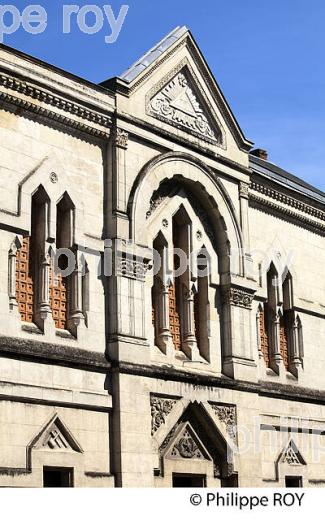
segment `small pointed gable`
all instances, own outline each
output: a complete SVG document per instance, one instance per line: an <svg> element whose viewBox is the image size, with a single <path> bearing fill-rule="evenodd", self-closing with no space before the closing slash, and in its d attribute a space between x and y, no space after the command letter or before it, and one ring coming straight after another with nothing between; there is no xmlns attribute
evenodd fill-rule
<svg viewBox="0 0 325 520"><path fill-rule="evenodd" d="M171 459L189 459L212 460L206 449L196 434L189 422L184 423L186 424L181 424L170 441L165 453L165 457Z"/></svg>
<svg viewBox="0 0 325 520"><path fill-rule="evenodd" d="M30 448L46 450L59 450L72 451L82 453L83 451L80 445L56 413L49 422L42 429L31 442L29 446Z"/></svg>
<svg viewBox="0 0 325 520"><path fill-rule="evenodd" d="M298 448L293 440L290 440L287 446L286 447L280 455L279 459L279 463L286 463L290 465L306 465L306 463Z"/></svg>

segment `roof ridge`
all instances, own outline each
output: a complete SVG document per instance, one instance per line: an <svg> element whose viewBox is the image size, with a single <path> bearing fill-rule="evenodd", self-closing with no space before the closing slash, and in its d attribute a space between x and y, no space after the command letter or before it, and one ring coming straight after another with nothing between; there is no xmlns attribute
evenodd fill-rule
<svg viewBox="0 0 325 520"><path fill-rule="evenodd" d="M156 56L161 54L175 42L179 38L189 30L186 26L177 26L150 49L130 66L127 70L120 75L119 78L124 80L130 82L137 76L155 60L158 57Z"/></svg>

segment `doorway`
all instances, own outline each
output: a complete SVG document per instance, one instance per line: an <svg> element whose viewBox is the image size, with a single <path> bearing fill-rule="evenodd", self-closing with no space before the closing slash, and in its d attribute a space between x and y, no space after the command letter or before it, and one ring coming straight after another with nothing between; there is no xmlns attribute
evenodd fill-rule
<svg viewBox="0 0 325 520"><path fill-rule="evenodd" d="M285 486L286 488L295 487L293 488L303 487L302 484L302 477L300 476L286 476L285 479Z"/></svg>
<svg viewBox="0 0 325 520"><path fill-rule="evenodd" d="M58 488L63 487L61 488L68 487L73 487L73 469L69 468L43 467L43 487Z"/></svg>
<svg viewBox="0 0 325 520"><path fill-rule="evenodd" d="M174 473L173 476L173 488L190 488L194 487L195 488L206 487L206 476L204 475L178 474Z"/></svg>

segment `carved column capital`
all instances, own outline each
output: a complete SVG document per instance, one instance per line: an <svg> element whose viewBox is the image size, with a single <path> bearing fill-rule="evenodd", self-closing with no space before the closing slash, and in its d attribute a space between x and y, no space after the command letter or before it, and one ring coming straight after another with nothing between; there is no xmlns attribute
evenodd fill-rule
<svg viewBox="0 0 325 520"><path fill-rule="evenodd" d="M249 190L250 184L249 184L245 182L240 182L239 185L239 196L243 198L249 198Z"/></svg>
<svg viewBox="0 0 325 520"><path fill-rule="evenodd" d="M128 147L128 140L129 136L128 132L120 128L115 128L114 135L114 142L116 146L123 149L127 149Z"/></svg>
<svg viewBox="0 0 325 520"><path fill-rule="evenodd" d="M251 292L244 288L231 287L224 293L223 298L223 303L241 307L251 309L252 305L252 302L254 298L254 293Z"/></svg>

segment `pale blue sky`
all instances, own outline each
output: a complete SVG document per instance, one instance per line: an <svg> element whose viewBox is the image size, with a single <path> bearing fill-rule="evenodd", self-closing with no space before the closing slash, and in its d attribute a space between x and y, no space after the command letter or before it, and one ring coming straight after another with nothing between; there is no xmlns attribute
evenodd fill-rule
<svg viewBox="0 0 325 520"><path fill-rule="evenodd" d="M130 7L118 40L113 44L105 44L104 37L110 33L108 22L97 35L84 35L74 24L70 35L62 34L62 4L77 3L80 7L91 3L100 6L110 3L116 16L123 2L108 0L92 1L82 0L38 0L32 1L43 6L48 11L48 27L42 35L31 35L21 29L12 35L5 37L5 43L94 82L98 82L120 73L167 33L177 25L187 25L191 30L234 112L236 117L246 136L255 142L256 146L267 149L271 161L299 176L321 189L325 190L324 166L325 162L325 80L324 59L325 41L325 0L208 0L199 2L187 0L123 0ZM31 2L23 0L14 0L13 4L21 10Z"/></svg>

